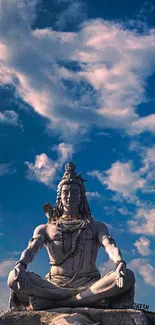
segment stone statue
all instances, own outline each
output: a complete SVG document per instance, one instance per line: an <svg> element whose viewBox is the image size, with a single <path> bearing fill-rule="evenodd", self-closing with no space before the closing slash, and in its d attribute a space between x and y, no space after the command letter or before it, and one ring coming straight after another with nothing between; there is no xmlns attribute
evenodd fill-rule
<svg viewBox="0 0 155 325"><path fill-rule="evenodd" d="M84 180L81 175L76 173L76 166L71 162L66 165L64 175L58 186L56 205L54 209L50 203L45 204L43 208L45 213L48 218L48 223L38 226L35 230L32 239L30 239L28 246L22 253L20 259L16 264L14 270L10 272L8 279L8 284L11 289L10 306L10 310L43 310L60 307L82 307L109 308L132 308L134 295L134 275L132 271L126 268L126 264L122 257L122 255L114 240L109 234L107 226L102 222L98 222L93 220L87 200L84 184ZM36 274L27 270L27 265L31 263L37 253L44 244L49 256L51 266L45 280ZM102 278L96 266L96 261L98 250L102 245L112 261L113 261L116 269Z"/></svg>

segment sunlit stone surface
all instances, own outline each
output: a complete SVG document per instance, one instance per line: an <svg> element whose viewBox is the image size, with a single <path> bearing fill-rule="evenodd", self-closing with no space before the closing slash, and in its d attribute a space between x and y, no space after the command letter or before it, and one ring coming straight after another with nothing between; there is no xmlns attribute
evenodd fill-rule
<svg viewBox="0 0 155 325"><path fill-rule="evenodd" d="M89 308L77 308L73 309L69 308L61 308L59 309L55 309L51 311L26 312L10 312L4 313L0 315L0 325L92 325L138 325L153 325L155 324L152 320L149 324L143 312L135 310L130 309L126 310L105 310Z"/></svg>

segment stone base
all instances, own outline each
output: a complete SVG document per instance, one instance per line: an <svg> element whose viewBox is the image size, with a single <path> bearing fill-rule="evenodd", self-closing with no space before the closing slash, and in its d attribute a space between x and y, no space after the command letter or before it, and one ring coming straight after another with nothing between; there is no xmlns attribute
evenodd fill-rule
<svg viewBox="0 0 155 325"><path fill-rule="evenodd" d="M125 325L147 325L149 324L144 314L142 311L131 309L118 309L108 310L89 308L60 308L58 309L54 309L46 311L32 311L10 312L0 313L0 325L92 325ZM155 322L150 324L155 324Z"/></svg>

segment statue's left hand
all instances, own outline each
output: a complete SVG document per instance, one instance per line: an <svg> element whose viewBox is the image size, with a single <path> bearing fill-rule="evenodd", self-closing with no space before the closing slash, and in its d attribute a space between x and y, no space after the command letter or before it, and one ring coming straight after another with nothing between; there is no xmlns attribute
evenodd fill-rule
<svg viewBox="0 0 155 325"><path fill-rule="evenodd" d="M116 284L119 288L123 288L125 279L126 271L126 266L125 264L120 262L116 269L115 273L116 275Z"/></svg>

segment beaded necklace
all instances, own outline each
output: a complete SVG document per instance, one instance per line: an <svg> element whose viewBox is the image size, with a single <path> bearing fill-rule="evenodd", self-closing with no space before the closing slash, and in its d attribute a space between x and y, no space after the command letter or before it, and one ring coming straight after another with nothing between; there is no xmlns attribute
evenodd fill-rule
<svg viewBox="0 0 155 325"><path fill-rule="evenodd" d="M88 225L87 220L82 220L79 224L71 228L66 225L67 226L65 229L64 224L63 224L59 221L57 224L59 231L60 229L61 236L60 234L61 245L61 249L64 255L59 261L54 261L56 262L52 263L51 262L52 266L58 266L62 264L68 257L72 257L76 255L79 250L80 239L80 235L83 230L86 229L87 225ZM78 231L73 242L72 248L67 252L64 247L64 238L63 234L68 232L72 233L76 231Z"/></svg>
<svg viewBox="0 0 155 325"><path fill-rule="evenodd" d="M53 267L54 266L58 266L60 265L69 257L75 256L79 250L80 238L81 240L80 259L79 265L75 273L71 279L61 286L64 287L65 287L72 283L73 281L77 276L82 266L84 257L84 247L85 241L86 231L82 232L88 228L86 227L90 227L93 229L91 222L89 219L84 219L86 220L83 220L77 225L76 226L69 229L66 224L66 229L64 226L64 222L63 224L59 221L57 224L58 227L60 227L61 237L61 248L64 254L63 258L58 261L54 263L51 263ZM66 251L64 248L64 239L62 234L64 233L77 231L78 229L78 231L75 237L71 250L67 252ZM80 237L81 234L81 239Z"/></svg>
<svg viewBox="0 0 155 325"><path fill-rule="evenodd" d="M73 233L77 231L77 233L74 240L72 247L70 251L70 255L68 256L74 256L78 253L79 249L80 239L80 235L82 231L86 226L85 222L83 221L78 225L76 226L71 228L67 227L66 229L62 227L65 226L61 224L61 233L60 237L61 245L61 251L63 252L64 256L68 253L69 253L69 251L67 252L64 246L64 233Z"/></svg>

